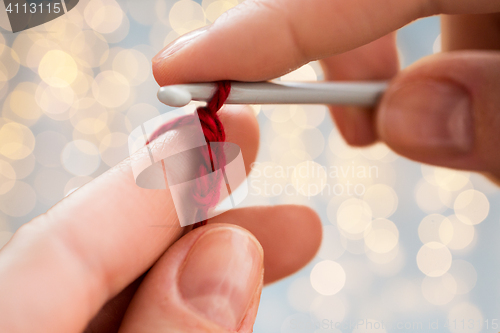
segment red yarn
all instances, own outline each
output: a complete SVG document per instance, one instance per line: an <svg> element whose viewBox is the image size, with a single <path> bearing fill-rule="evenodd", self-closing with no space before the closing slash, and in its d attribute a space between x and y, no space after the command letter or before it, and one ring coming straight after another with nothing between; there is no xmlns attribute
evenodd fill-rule
<svg viewBox="0 0 500 333"><path fill-rule="evenodd" d="M198 177L192 191L193 198L196 202L199 208L196 215L196 219L201 222L196 223L193 228L205 225L207 222L207 214L209 209L218 203L220 194L219 187L222 180L220 173L213 172L219 169L226 164L225 154L220 145L218 145L213 152L209 142L225 142L225 133L223 125L217 113L224 103L229 95L231 88L230 81L219 81L217 84L217 89L212 99L208 102L206 106L197 108L196 112L199 118L208 148L208 151L203 149L203 163L199 164ZM188 115L162 125L149 138L148 143L152 141L164 133L174 128L187 125L193 123L194 119L194 115ZM203 178L200 177L207 176Z"/></svg>

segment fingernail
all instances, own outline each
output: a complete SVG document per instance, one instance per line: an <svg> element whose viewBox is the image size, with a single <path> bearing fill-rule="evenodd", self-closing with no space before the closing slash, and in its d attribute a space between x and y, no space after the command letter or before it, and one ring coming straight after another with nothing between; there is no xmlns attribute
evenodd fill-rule
<svg viewBox="0 0 500 333"><path fill-rule="evenodd" d="M186 34L181 36L169 44L152 59L153 63L160 62L176 53L177 52L190 43L195 39L208 30L208 25L199 29L190 32Z"/></svg>
<svg viewBox="0 0 500 333"><path fill-rule="evenodd" d="M469 94L462 88L452 83L433 81L412 82L401 87L390 95L380 109L378 122L382 137L390 141L407 148L435 149L444 151L465 153L471 150L473 143L473 124L472 105Z"/></svg>
<svg viewBox="0 0 500 333"><path fill-rule="evenodd" d="M188 255L179 279L179 289L184 299L193 307L202 313L208 318L219 325L232 330L238 329L245 315L256 290L262 278L262 250L256 240L245 232L234 228L217 228L208 231L199 238L193 246Z"/></svg>

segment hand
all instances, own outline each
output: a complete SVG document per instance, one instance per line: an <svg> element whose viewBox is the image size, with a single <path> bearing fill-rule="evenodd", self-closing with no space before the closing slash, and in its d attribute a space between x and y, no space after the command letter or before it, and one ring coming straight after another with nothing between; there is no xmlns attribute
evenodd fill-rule
<svg viewBox="0 0 500 333"><path fill-rule="evenodd" d="M280 76L312 60L320 59L327 80L372 80L393 78L389 89L376 110L330 107L339 129L348 143L357 146L368 145L380 139L397 152L409 158L426 163L448 167L480 171L500 178L500 134L500 53L486 50L500 50L500 13L500 1L496 0L379 0L337 1L323 0L248 0L226 13L210 26L181 37L155 57L153 66L156 79L162 85L199 81L210 81L226 79L245 81L267 80ZM474 49L483 51L448 52L428 57L399 73L394 30L418 18L436 14L450 14L443 16L443 50L448 51Z"/></svg>
<svg viewBox="0 0 500 333"><path fill-rule="evenodd" d="M321 226L317 215L307 208L295 206L260 207L237 209L211 219L208 225L190 232L175 243L183 232L178 221L169 191L142 189L136 185L128 159L70 195L46 213L21 227L11 240L0 252L0 332L50 332L54 333L101 332L251 332L257 311L262 286L297 271L315 255L321 239ZM258 128L256 120L249 108L233 108L222 110L221 118L226 128L227 140L241 147L247 170L256 157L258 142ZM140 151L130 159L149 159L149 154ZM166 140L163 145L177 144Z"/></svg>

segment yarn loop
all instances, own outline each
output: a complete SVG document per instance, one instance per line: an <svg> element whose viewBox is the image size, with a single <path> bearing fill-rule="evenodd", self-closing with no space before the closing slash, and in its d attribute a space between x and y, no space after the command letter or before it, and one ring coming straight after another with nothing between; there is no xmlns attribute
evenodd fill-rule
<svg viewBox="0 0 500 333"><path fill-rule="evenodd" d="M210 142L225 142L226 137L224 127L218 115L218 112L228 98L231 88L230 81L218 81L217 88L213 96L206 106L202 106L197 108L196 112L200 122L208 149L201 149L202 160L198 168L196 182L192 189L192 197L198 208L196 215L196 221L201 221L192 226L195 228L206 224L208 210L219 202L220 194L220 186L223 179L222 172L215 172L225 166L226 160L223 145L210 146ZM195 119L195 115L190 115L181 117L160 126L150 137L147 144L166 132L172 129L188 125L193 123Z"/></svg>

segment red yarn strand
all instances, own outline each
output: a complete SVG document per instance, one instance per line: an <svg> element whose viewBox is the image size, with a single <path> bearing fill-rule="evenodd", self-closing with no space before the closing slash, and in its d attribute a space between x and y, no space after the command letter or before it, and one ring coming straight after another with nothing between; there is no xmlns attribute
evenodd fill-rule
<svg viewBox="0 0 500 333"><path fill-rule="evenodd" d="M197 108L196 112L198 116L209 151L204 150L203 157L204 163L199 164L198 177L192 192L193 197L199 208L196 215L197 220L202 222L195 223L192 229L205 225L208 217L208 210L213 207L218 203L220 195L220 182L223 180L220 174L214 172L222 167L226 164L224 151L219 151L223 147L217 146L217 151L212 151L211 142L225 142L225 132L224 127L218 115L218 112L230 94L231 86L230 81L219 81L217 84L217 89L213 96L206 106ZM147 144L157 138L164 133L174 128L181 126L186 126L194 121L194 115L188 115L162 125L149 138Z"/></svg>

